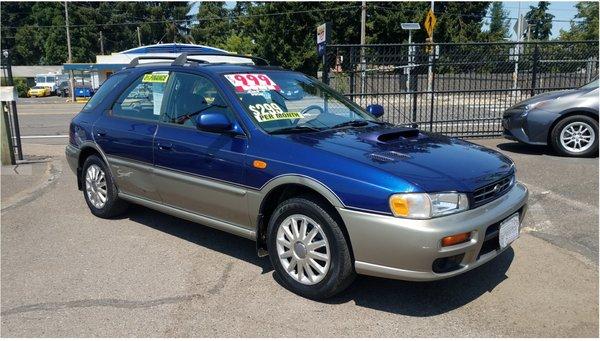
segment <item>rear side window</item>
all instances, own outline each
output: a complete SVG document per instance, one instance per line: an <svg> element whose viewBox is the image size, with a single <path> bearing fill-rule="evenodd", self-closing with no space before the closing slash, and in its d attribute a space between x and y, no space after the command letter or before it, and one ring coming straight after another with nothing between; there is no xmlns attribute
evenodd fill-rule
<svg viewBox="0 0 600 341"><path fill-rule="evenodd" d="M117 74L107 79L98 90L87 103L83 108L82 111L87 111L94 110L100 103L104 99L106 95L113 91L116 86L128 75L126 74Z"/></svg>
<svg viewBox="0 0 600 341"><path fill-rule="evenodd" d="M161 113L161 109L166 85L169 79L169 73L160 71L145 74L136 79L123 93L114 104L111 112L115 116L130 118L149 120L159 120Z"/></svg>

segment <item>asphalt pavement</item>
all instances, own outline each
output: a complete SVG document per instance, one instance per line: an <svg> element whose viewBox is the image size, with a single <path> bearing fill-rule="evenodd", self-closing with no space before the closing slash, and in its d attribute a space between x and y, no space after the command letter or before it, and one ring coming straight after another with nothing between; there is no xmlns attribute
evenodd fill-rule
<svg viewBox="0 0 600 341"><path fill-rule="evenodd" d="M292 294L279 285L267 258L257 258L254 242L138 206L132 206L124 216L109 220L97 219L89 211L64 158L65 139L51 138L55 145L39 139L24 139L24 153L40 163L36 166L19 166L22 174L2 168L1 254L1 337L113 336L178 337L242 336L319 337L335 336L458 337L504 337L508 336L567 337L598 337L598 159L573 159L556 156L546 148L528 148L498 138L473 141L499 150L516 161L518 178L532 191L522 236L509 249L494 260L461 276L437 282L415 283L359 276L351 287L340 295L324 302L311 301ZM48 117L59 126L63 116L32 112L31 122ZM27 134L41 134L45 128L31 125Z"/></svg>

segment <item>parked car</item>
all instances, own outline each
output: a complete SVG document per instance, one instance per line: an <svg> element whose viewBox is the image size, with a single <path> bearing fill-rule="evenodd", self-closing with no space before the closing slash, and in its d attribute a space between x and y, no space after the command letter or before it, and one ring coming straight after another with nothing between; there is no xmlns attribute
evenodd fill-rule
<svg viewBox="0 0 600 341"><path fill-rule="evenodd" d="M489 261L505 250L519 235L520 225L527 208L528 189L516 180L514 163L501 153L459 139L428 134L411 127L394 126L379 120L385 108L371 104L365 110L315 79L300 73L269 66L245 64L212 64L191 62L182 56L172 63L133 64L109 78L72 121L66 154L70 166L77 176L77 183L91 212L102 219L124 213L128 201L256 241L258 254L268 256L283 285L295 293L314 299L322 299L336 294L348 286L357 274L416 281L438 280L464 273ZM294 82L304 92L302 100L287 100L279 84Z"/></svg>
<svg viewBox="0 0 600 341"><path fill-rule="evenodd" d="M27 95L29 97L43 97L50 96L51 92L51 88L50 87L40 86L34 86L28 90Z"/></svg>
<svg viewBox="0 0 600 341"><path fill-rule="evenodd" d="M92 97L95 92L93 88L90 86L85 85L81 85L74 88L75 97L85 97L87 98Z"/></svg>
<svg viewBox="0 0 600 341"><path fill-rule="evenodd" d="M534 96L511 107L504 112L502 122L504 130L504 137L524 143L534 145L549 145L561 155L587 157L598 154L598 123L599 101L598 79L592 82L577 89L548 92Z"/></svg>
<svg viewBox="0 0 600 341"><path fill-rule="evenodd" d="M58 86L57 91L57 95L61 97L69 97L70 95L70 85L69 81L62 81Z"/></svg>

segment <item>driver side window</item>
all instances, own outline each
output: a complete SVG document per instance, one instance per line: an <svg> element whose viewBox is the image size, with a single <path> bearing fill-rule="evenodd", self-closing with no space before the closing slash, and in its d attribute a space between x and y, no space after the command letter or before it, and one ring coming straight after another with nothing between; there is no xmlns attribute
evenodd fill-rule
<svg viewBox="0 0 600 341"><path fill-rule="evenodd" d="M165 112L162 119L163 122L192 127L196 127L196 122L197 116L209 110L212 112L220 112L232 119L232 116L228 110L226 105L217 88L211 81L201 76L193 74L178 72L173 72L169 93L170 94L165 107Z"/></svg>
<svg viewBox="0 0 600 341"><path fill-rule="evenodd" d="M169 73L160 71L144 74L137 79L122 94L113 105L112 112L113 116L150 120L158 120L161 114L161 110L163 102L163 97L166 85L169 78Z"/></svg>

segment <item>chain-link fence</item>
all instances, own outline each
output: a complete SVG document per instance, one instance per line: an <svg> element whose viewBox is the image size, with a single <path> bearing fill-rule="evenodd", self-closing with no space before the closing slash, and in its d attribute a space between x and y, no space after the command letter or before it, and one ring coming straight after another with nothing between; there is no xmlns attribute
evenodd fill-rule
<svg viewBox="0 0 600 341"><path fill-rule="evenodd" d="M386 110L385 119L395 124L417 123L421 129L457 136L495 136L501 134L501 117L504 110L515 103L541 92L579 87L593 80L598 74L598 41L578 41L574 42L485 43L437 44L430 46L423 44L365 45L328 45L326 51L327 73L324 77L332 87L345 94L363 107L369 104L382 104Z"/></svg>

